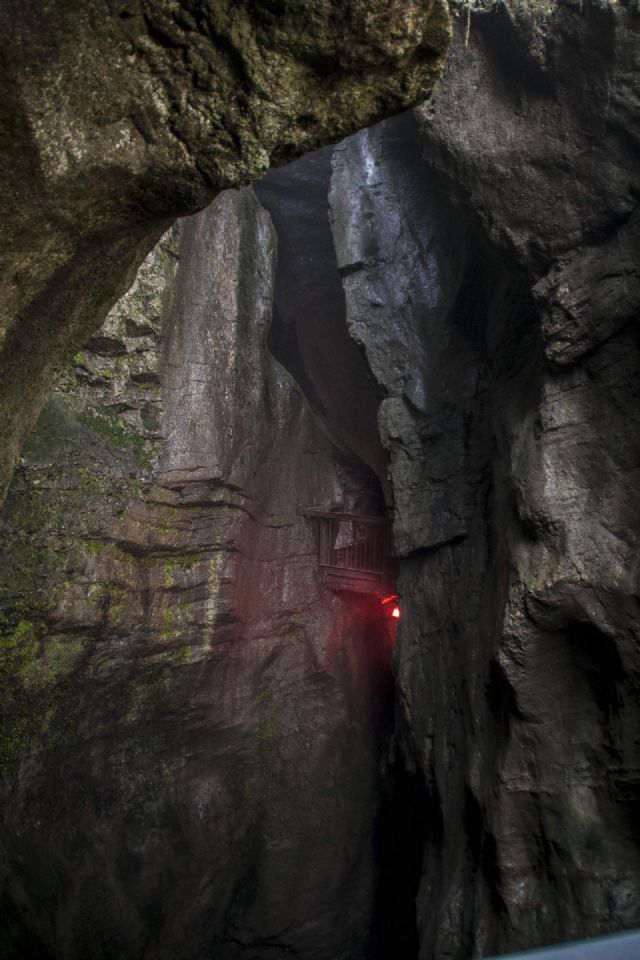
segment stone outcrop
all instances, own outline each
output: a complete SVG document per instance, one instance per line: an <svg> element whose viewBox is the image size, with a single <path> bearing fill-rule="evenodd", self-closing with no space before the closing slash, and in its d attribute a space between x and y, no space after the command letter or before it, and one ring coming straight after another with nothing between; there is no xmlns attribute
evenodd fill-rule
<svg viewBox="0 0 640 960"><path fill-rule="evenodd" d="M302 514L309 505L374 510L377 495L370 471L335 451L293 380L266 350L275 268L274 231L250 189L223 193L212 206L167 235L146 261L133 288L80 355L50 400L16 474L3 516L2 617L2 872L0 876L3 957L76 958L278 957L291 954L327 960L359 956L368 941L374 893L373 830L377 807L377 759L388 710L384 690L388 636L376 600L340 597L321 586L313 526Z"/></svg>
<svg viewBox="0 0 640 960"><path fill-rule="evenodd" d="M540 7L497 4L461 13L448 68L433 104L418 112L422 145L394 122L356 136L335 149L332 188L333 227L347 303L347 322L387 395L380 409L381 434L390 451L404 610L398 653L399 730L408 764L424 774L427 818L424 870L417 901L421 959L482 955L624 928L640 924L638 697L638 524L640 492L637 439L640 413L637 322L640 270L637 236L637 12L623 4L571 3Z"/></svg>
<svg viewBox="0 0 640 960"><path fill-rule="evenodd" d="M132 282L138 265L173 219L204 207L222 187L243 185L259 177L272 161L278 163L416 102L428 94L441 67L451 31L445 0L385 2L322 0L311 5L297 1L200 3L190 0L100 0L30 4L9 0L0 10L2 48L1 178L3 186L3 228L0 240L0 266L4 277L0 301L0 495L4 493L22 442L52 386L54 376L104 319L108 309Z"/></svg>

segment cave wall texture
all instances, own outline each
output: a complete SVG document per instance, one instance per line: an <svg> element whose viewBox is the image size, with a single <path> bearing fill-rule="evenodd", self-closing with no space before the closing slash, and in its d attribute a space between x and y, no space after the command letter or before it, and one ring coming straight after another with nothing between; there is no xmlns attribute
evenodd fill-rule
<svg viewBox="0 0 640 960"><path fill-rule="evenodd" d="M273 57L294 58L288 69L252 47L247 15L277 36L275 5L234 5L217 33L205 30L186 2L159 21L145 4L118 6L124 30L144 22L152 50L122 83L122 98L142 103L150 78L159 78L151 117L120 167L105 145L119 143L93 101L86 134L44 126L41 142L60 145L37 204L54 233L33 227L32 280L5 289L33 305L19 316L51 359L45 377L16 361L13 383L25 392L24 430L64 352L84 344L59 380L24 450L1 517L0 606L2 665L0 943L11 958L261 959L294 954L309 960L459 960L640 925L639 529L640 497L638 72L640 16L633 4L606 0L460 5L444 77L429 104L268 173L255 189L224 190L208 208L165 233L104 325L87 341L133 266L177 213L202 205L213 191L258 176L268 151L284 159L415 99L417 87L384 79L410 54L391 32L387 63L358 46L354 63L335 63L342 13L321 52L295 46L297 4L283 5L293 33L273 41ZM389 637L374 602L329 592L318 574L313 528L302 512L311 505L377 512L391 501L403 613L394 657L395 717L392 735L385 666ZM226 81L224 130L241 130L230 147L204 108L214 40ZM268 136L262 129L263 84L277 72L285 88ZM287 104L303 73L319 102L312 122ZM184 93L179 71L200 77L186 34L205 46L206 77ZM24 217L32 200L26 164L12 196ZM63 22L52 30L54 50L78 51ZM34 265L53 248L64 256L51 275ZM65 114L48 106L41 121L65 126ZM336 102L321 92L334 70ZM105 72L118 45L108 32ZM76 213L52 216L54 199ZM81 188L98 174L100 195ZM407 15L405 37L423 29Z"/></svg>
<svg viewBox="0 0 640 960"><path fill-rule="evenodd" d="M142 259L175 218L203 208L221 188L243 185L260 177L271 161L280 162L420 101L429 93L441 69L450 36L450 18L445 0L379 0L313 0L242 0L45 0L36 4L7 0L0 10L2 112L0 116L0 180L3 185L3 227L0 239L0 267L4 279L0 301L0 493L3 499L21 444L43 405L55 375L103 320L112 303L128 288Z"/></svg>
<svg viewBox="0 0 640 960"><path fill-rule="evenodd" d="M135 286L117 306L53 394L23 455L3 517L2 612L2 955L25 957L274 957L293 952L309 957L350 959L367 942L373 893L372 835L376 810L378 740L388 721L383 666L390 639L370 597L348 601L326 591L319 580L313 526L301 513L314 503L373 512L379 495L373 474L337 453L294 382L266 350L275 268L274 230L249 188L225 192L206 210L173 229L145 261Z"/></svg>
<svg viewBox="0 0 640 960"><path fill-rule="evenodd" d="M397 548L402 557L400 588L406 613L400 633L397 667L400 729L408 760L423 771L430 800L430 823L417 906L422 958L481 955L636 925L640 922L638 823L638 519L640 515L638 347L640 252L638 241L638 14L621 4L560 4L539 12L500 5L461 18L445 76L431 105L418 111L425 163L405 142L396 147L393 123L360 134L336 148L330 203L350 331L365 349L371 369L388 394L380 409L380 432L390 451Z"/></svg>

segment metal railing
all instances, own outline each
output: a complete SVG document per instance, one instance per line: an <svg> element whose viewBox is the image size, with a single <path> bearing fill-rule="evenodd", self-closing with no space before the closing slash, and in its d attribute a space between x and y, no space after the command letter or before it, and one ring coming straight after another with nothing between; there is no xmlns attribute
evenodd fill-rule
<svg viewBox="0 0 640 960"><path fill-rule="evenodd" d="M350 572L381 579L387 573L390 563L390 530L388 522L385 518L336 513L323 513L309 510L306 515L318 522L318 555L320 566L330 570Z"/></svg>
<svg viewBox="0 0 640 960"><path fill-rule="evenodd" d="M632 932L544 948L531 950L523 953L503 955L492 960L640 960L640 931Z"/></svg>

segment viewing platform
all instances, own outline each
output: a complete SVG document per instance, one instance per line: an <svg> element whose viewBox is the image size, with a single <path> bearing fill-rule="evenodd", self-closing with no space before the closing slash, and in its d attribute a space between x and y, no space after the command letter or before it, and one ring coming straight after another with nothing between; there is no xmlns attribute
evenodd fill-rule
<svg viewBox="0 0 640 960"><path fill-rule="evenodd" d="M319 563L325 585L335 590L380 595L393 591L395 579L395 561L391 552L391 525L385 517L352 514L308 509L304 515L316 524L316 538Z"/></svg>

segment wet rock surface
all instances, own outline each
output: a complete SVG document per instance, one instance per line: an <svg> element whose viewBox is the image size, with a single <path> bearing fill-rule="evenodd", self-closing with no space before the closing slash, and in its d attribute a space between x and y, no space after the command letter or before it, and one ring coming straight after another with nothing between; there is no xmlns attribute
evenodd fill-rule
<svg viewBox="0 0 640 960"><path fill-rule="evenodd" d="M375 127L268 176L257 191L274 224L250 191L230 192L161 241L128 294L61 380L26 451L2 517L2 868L3 947L21 957L266 958L295 954L309 960L460 960L640 925L639 621L638 519L640 509L636 87L639 18L631 4L570 2L481 4L459 10L450 62L432 106ZM378 512L388 460L403 613L395 656L396 736L389 741L384 669L385 639L369 601L344 600L322 588L307 505Z"/></svg>
<svg viewBox="0 0 640 960"><path fill-rule="evenodd" d="M422 880L417 900L421 958L480 955L636 926L640 921L638 805L638 608L637 520L640 505L637 298L640 279L635 235L637 159L632 130L637 101L630 79L636 69L638 18L622 4L556 4L535 14L518 4L461 13L447 72L432 106L418 112L423 152L394 122L352 138L334 151L333 222L352 335L364 345L371 369L389 394L380 411L381 434L390 449L404 612L398 646L399 728L409 766L424 774L427 827Z"/></svg>
<svg viewBox="0 0 640 960"><path fill-rule="evenodd" d="M146 261L135 286L76 362L48 405L22 461L3 514L2 625L2 935L3 956L24 958L251 957L353 958L367 947L373 898L373 828L377 807L379 737L388 722L384 678L388 637L374 600L335 595L320 583L314 529L301 512L313 505L371 510L376 490L368 471L334 450L293 380L266 350L275 268L275 239L268 215L249 190L222 194L210 208L172 231Z"/></svg>
<svg viewBox="0 0 640 960"><path fill-rule="evenodd" d="M103 321L109 308L133 281L136 268L174 218L203 208L221 188L242 186L260 177L271 161L281 162L421 100L429 93L441 68L450 35L449 12L443 0L383 3L325 0L310 5L294 0L279 2L197 2L193 0L100 0L30 4L9 0L0 11L2 43L2 105L0 174L4 198L0 260L4 282L0 297L0 496L4 494L23 440L33 425L56 375Z"/></svg>

